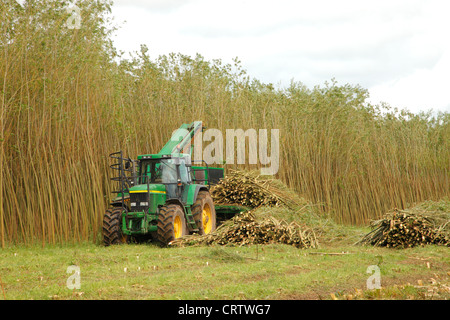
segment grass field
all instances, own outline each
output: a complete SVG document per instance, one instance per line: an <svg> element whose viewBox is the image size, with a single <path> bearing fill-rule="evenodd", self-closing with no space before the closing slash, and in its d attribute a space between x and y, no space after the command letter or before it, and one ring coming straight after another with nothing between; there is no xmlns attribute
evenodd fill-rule
<svg viewBox="0 0 450 320"><path fill-rule="evenodd" d="M368 230L363 228L340 227L340 232L334 232L332 237L321 237L322 246L318 249L299 249L285 245L257 245L242 247L200 246L196 247L162 248L154 244L136 244L105 247L93 244L37 246L11 246L0 251L0 270L2 290L0 297L4 299L90 299L125 299L129 300L150 299L225 299L229 300L244 299L407 299L450 299L450 262L449 249L441 246L429 246L398 250L381 248L353 246L354 240ZM367 290L367 280L371 275L366 272L369 265L378 265L380 269L381 290ZM80 268L80 289L68 289L67 284L73 273L67 273L68 267L74 265Z"/></svg>

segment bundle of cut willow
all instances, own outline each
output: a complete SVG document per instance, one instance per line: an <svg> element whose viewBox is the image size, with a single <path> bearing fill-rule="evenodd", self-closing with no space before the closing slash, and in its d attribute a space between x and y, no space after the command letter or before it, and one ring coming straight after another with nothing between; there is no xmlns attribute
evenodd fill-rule
<svg viewBox="0 0 450 320"><path fill-rule="evenodd" d="M313 230L309 228L301 226L293 222L289 224L282 220L278 220L273 217L266 217L259 221L250 210L237 215L220 226L211 234L201 236L197 235L190 235L172 241L171 245L183 246L184 245L210 245L214 244L225 245L240 245L278 243L291 245L300 248L315 248L319 245Z"/></svg>
<svg viewBox="0 0 450 320"><path fill-rule="evenodd" d="M384 218L371 222L372 231L365 235L357 244L364 244L397 248L401 248L414 247L419 245L434 244L450 246L450 232L449 228L450 216L450 212L434 211L428 211L419 206L406 210L402 210L396 209L386 214Z"/></svg>
<svg viewBox="0 0 450 320"><path fill-rule="evenodd" d="M230 170L226 177L217 184L211 188L211 194L215 203L220 204L232 204L255 208L261 206L280 206L285 205L291 208L307 203L298 196L295 192L291 190L279 180L268 176L261 176L258 170L250 171L234 170Z"/></svg>

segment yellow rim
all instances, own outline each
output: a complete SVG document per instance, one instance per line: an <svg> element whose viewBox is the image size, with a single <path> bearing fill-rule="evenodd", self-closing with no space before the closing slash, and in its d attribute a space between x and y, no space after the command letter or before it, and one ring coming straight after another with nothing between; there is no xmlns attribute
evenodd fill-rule
<svg viewBox="0 0 450 320"><path fill-rule="evenodd" d="M176 216L174 220L174 237L177 238L181 237L182 235L182 225L181 218L178 216Z"/></svg>
<svg viewBox="0 0 450 320"><path fill-rule="evenodd" d="M212 228L212 216L211 209L209 205L210 204L205 204L203 210L202 215L203 229L205 233L205 234L209 234L211 232Z"/></svg>

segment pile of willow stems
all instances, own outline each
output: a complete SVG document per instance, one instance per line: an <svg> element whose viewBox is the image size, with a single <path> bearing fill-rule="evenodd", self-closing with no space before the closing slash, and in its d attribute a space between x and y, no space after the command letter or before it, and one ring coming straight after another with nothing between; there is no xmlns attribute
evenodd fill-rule
<svg viewBox="0 0 450 320"><path fill-rule="evenodd" d="M273 217L269 216L263 218L257 219L251 210L239 214L218 227L213 233L206 235L190 235L174 240L170 245L179 246L206 245L236 245L240 246L258 244L267 244L274 243L291 245L298 248L318 248L318 242L313 230L305 226L301 226L294 222L288 223L283 220L279 220Z"/></svg>
<svg viewBox="0 0 450 320"><path fill-rule="evenodd" d="M433 244L450 246L450 234L449 230L450 220L450 213L446 212L434 212L415 210L402 210L396 209L391 212L387 213L382 219L376 220L371 223L372 231L365 235L358 243L359 244L397 248L405 248L418 246L422 245Z"/></svg>
<svg viewBox="0 0 450 320"><path fill-rule="evenodd" d="M286 206L292 208L305 203L305 201L280 181L270 176L261 176L258 170L251 171L231 170L227 174L226 178L222 179L219 183L211 188L211 192L214 202L218 204L231 204L240 205L252 208L263 206Z"/></svg>

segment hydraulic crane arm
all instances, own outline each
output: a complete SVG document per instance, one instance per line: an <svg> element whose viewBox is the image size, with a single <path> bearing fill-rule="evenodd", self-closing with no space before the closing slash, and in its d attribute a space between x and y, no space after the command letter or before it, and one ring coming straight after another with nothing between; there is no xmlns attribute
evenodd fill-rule
<svg viewBox="0 0 450 320"><path fill-rule="evenodd" d="M190 143L190 149L189 153L192 155L193 145L192 141L196 134L202 131L202 121L195 121L190 124L182 124L179 129L174 132L171 138L159 152L158 154L166 154L181 153L183 149L187 147Z"/></svg>

